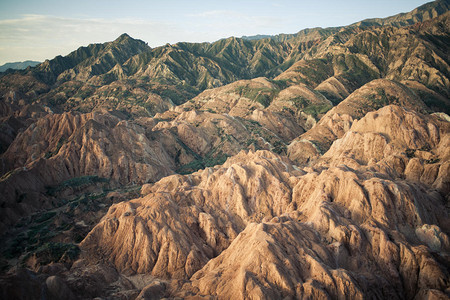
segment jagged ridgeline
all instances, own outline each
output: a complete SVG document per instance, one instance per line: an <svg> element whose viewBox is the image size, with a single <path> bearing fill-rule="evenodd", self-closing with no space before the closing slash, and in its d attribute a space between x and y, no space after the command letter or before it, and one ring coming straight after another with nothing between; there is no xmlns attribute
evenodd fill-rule
<svg viewBox="0 0 450 300"><path fill-rule="evenodd" d="M153 48L125 34L110 42L80 48L64 57L60 56L24 70L0 72L0 298L37 299L119 298L126 299L210 297L221 299L324 299L346 297L350 299L447 299L449 295L450 116L449 1L438 1L423 5L409 12L382 19L368 19L344 27L306 29L294 34L226 38L212 43L180 43Z"/></svg>
<svg viewBox="0 0 450 300"><path fill-rule="evenodd" d="M263 76L269 79L279 78L289 84L301 82L315 88L335 104L357 88L375 78L387 78L399 81L412 79L421 83L426 87L414 87L424 93L431 107L443 109L449 107L425 91L428 88L448 98L446 60L446 17L434 22L426 22L420 27L401 27L425 21L443 14L448 10L448 1L436 1L422 6L409 13L383 19L369 19L346 27L305 29L296 34L257 38L228 38L212 43L178 43L152 49L143 42L124 34L112 42L82 47L64 57L59 56L45 62L30 70L4 76L1 81L1 93L4 98L11 93L32 103L38 102L47 105L54 111L76 110L86 112L101 108L124 110L133 115L148 116L166 110L169 106L182 104L204 90L224 85L242 79L249 79ZM27 86L18 83L27 76ZM414 63L414 75L408 68ZM403 38L406 29L408 38Z"/></svg>

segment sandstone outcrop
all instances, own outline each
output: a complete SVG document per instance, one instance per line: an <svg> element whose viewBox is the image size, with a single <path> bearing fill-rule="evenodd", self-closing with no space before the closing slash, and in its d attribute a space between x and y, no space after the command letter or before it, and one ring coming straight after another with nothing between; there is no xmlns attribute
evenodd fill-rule
<svg viewBox="0 0 450 300"><path fill-rule="evenodd" d="M326 113L324 117L311 129L290 143L288 147L288 155L290 159L303 163L319 157L326 152L335 140L342 137L350 128L355 120L357 120L364 116L369 112L390 104L399 105L406 108L421 112L426 112L426 107L419 97L402 84L384 79L377 79L363 86L354 92L343 101ZM304 151L305 148L309 150Z"/></svg>
<svg viewBox="0 0 450 300"><path fill-rule="evenodd" d="M173 172L174 166L173 160L162 147L161 143L156 141L150 141L145 134L144 128L106 112L95 112L90 114L67 113L61 114L52 114L40 119L21 133L17 137L2 157L3 169L3 176L0 182L0 190L3 195L1 205L2 225L14 223L19 218L43 207L51 207L52 200L47 193L48 187L54 187L70 179L85 176L94 176L110 181L113 187L119 184L142 183L154 181Z"/></svg>
<svg viewBox="0 0 450 300"><path fill-rule="evenodd" d="M448 213L444 207L447 182L437 189L440 193L432 193L435 182L449 181L446 175L448 150L437 168L444 178L437 176L434 182L425 177L421 186L401 178L408 159L404 153L404 147L431 147L426 152L434 153L449 134L448 123L394 106L388 106L361 118L342 138L337 140L319 163L312 167L300 169L284 158L267 151L243 152L228 159L224 165L206 169L187 176L172 175L146 188L144 197L114 205L81 244L83 251L110 261L123 273L148 273L160 278L189 280L180 288L170 288L165 292L175 296L198 295L212 295L221 298L247 298L314 297L325 296L334 298L344 294L353 299L364 297L412 297L417 294L444 294L450 281L445 255L435 259L432 252L448 253L450 249ZM424 159L410 159L424 167ZM392 164L396 158L404 163ZM361 139L351 135L362 135Z"/></svg>

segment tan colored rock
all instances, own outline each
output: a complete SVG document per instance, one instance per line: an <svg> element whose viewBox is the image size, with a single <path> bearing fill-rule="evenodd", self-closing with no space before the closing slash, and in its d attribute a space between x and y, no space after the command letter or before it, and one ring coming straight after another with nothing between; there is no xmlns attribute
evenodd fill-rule
<svg viewBox="0 0 450 300"><path fill-rule="evenodd" d="M413 181L420 181L424 168L423 164L422 164L418 158L412 158L408 163L405 170L405 175L408 180Z"/></svg>
<svg viewBox="0 0 450 300"><path fill-rule="evenodd" d="M154 276L178 278L188 277L200 268L216 253L220 253L245 225L246 220L260 220L264 217L274 216L281 213L282 207L287 205L289 189L285 182L288 171L294 171L291 165L269 152L264 151L248 154L257 160L249 165L249 169L242 167L242 161L247 161L247 154L242 153L226 162L223 168L213 169L209 168L186 177L176 175L167 177L147 189L148 195L131 203L122 203L112 206L107 217L96 227L82 243L83 247L103 253L107 251L119 269L125 272L151 272ZM151 223L136 221L135 215L142 215L143 220L152 219ZM274 200L282 206L276 209L270 205ZM185 201L189 204L180 210L179 204ZM124 247L119 250L115 248L119 241ZM198 184L198 188L192 188L191 184ZM166 213L161 214L160 210L164 207ZM274 159L270 164L266 157ZM259 178L256 182L253 178ZM190 224L187 228L184 224Z"/></svg>
<svg viewBox="0 0 450 300"><path fill-rule="evenodd" d="M448 177L446 172L448 163L448 151L443 150L448 141L450 135L449 122L441 121L433 117L424 116L414 112L403 109L397 106L387 106L377 111L369 113L363 118L353 123L352 127L342 138L335 141L328 151L322 158L322 163L338 165L344 162L353 168L359 168L359 165L367 165L374 169L381 169L392 176L399 177L405 176L409 180L415 182L421 182L429 186L439 186L440 192L445 196L448 192Z"/></svg>
<svg viewBox="0 0 450 300"><path fill-rule="evenodd" d="M174 166L173 158L166 152L161 143L153 141L147 136L143 127L132 122L122 120L110 113L93 112L89 114L68 113L48 115L30 126L17 137L2 157L7 173L0 179L0 191L6 196L2 198L2 209L0 213L2 220L0 226L13 223L20 217L42 208L51 206L51 201L46 194L47 187L56 186L69 179L85 176L95 176L109 180L111 185L139 183L154 181L173 172Z"/></svg>
<svg viewBox="0 0 450 300"><path fill-rule="evenodd" d="M444 195L426 190L438 182L447 182L443 179L448 161L437 164L425 164L422 158L408 159L403 152L406 147L422 147L424 152L436 153L442 138L448 134L448 124L395 106L387 106L357 121L342 139L337 140L322 159L301 171L286 159L267 151L243 152L228 159L224 165L199 171L188 176L175 175L164 178L154 184L145 187L144 197L115 205L80 245L84 251L107 259L124 273L147 273L160 278L189 280L182 285L171 285L166 291L168 295L184 297L188 295L209 296L227 299L302 297L321 297L358 299L364 297L386 298L390 295L414 295L432 290L444 292L450 280L443 261L434 258L430 251L445 253L450 250L447 212L443 205ZM407 132L416 132L408 140Z"/></svg>
<svg viewBox="0 0 450 300"><path fill-rule="evenodd" d="M308 160L318 157L329 149L333 141L343 136L350 128L355 120L362 118L367 113L378 109L386 105L395 104L415 111L424 112L426 109L422 101L414 94L404 86L395 82L383 79L378 79L368 83L352 93L347 98L325 114L325 115L313 128L299 137L291 143L288 153L290 159L303 163ZM306 149L302 151L302 144L292 145L296 140L309 140L319 148L320 152L309 151ZM418 135L413 143L420 143ZM380 126L381 122L373 123L373 126ZM360 129L365 125L361 124Z"/></svg>

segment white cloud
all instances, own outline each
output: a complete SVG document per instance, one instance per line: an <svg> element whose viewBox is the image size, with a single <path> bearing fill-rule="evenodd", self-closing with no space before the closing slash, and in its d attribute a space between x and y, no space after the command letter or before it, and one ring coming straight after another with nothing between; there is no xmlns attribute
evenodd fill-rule
<svg viewBox="0 0 450 300"><path fill-rule="evenodd" d="M250 35L260 33L268 34L277 33L283 20L275 17L246 15L240 11L222 10L200 12L199 14L185 16L179 20L153 22L149 20L128 18L118 19L81 18L70 18L42 15L24 15L17 19L0 20L0 64L13 61L21 61L29 59L42 61L46 59L51 59L57 55L66 55L81 46L85 46L91 43L101 43L114 40L122 33L127 33L131 36L145 41L152 47L184 41L195 42L213 41L230 36Z"/></svg>
<svg viewBox="0 0 450 300"><path fill-rule="evenodd" d="M16 61L30 59L42 61L46 59L50 59L57 55L66 55L81 46L93 43L100 43L113 40L121 34L126 32L131 36L148 42L150 46L158 46L168 42L172 43L177 42L181 35L190 35L187 31L169 22L155 22L139 19L118 19L114 20L98 19L81 19L39 15L25 15L21 18L5 20L0 20L0 43L2 47L0 51L0 64L11 61Z"/></svg>

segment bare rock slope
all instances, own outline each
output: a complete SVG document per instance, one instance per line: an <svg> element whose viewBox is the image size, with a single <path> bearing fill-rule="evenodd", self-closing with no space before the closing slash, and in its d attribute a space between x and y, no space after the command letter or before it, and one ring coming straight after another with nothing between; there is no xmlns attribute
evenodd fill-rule
<svg viewBox="0 0 450 300"><path fill-rule="evenodd" d="M173 160L164 150L160 142L150 140L145 134L144 128L135 123L129 122L108 112L95 112L88 114L71 113L57 114L50 114L40 119L20 133L1 158L2 166L2 176L0 182L0 190L3 195L1 199L1 215L0 230L3 226L14 224L20 218L43 208L50 209L54 200L48 194L48 188L54 188L68 180L72 180L85 176L93 176L109 181L114 187L120 184L141 183L155 181L162 177L173 173Z"/></svg>
<svg viewBox="0 0 450 300"><path fill-rule="evenodd" d="M308 131L291 142L288 148L288 154L291 159L300 163L304 163L319 157L326 152L335 140L342 137L350 128L355 121L361 118L370 112L391 104L397 105L423 113L426 112L426 107L422 100L413 92L404 85L400 83L384 79L378 79L366 84L349 95L346 99L330 110L321 118L319 122Z"/></svg>
<svg viewBox="0 0 450 300"><path fill-rule="evenodd" d="M148 273L167 282L159 291L161 296L211 295L223 299L303 297L360 298L409 298L446 297L450 281L448 269L450 249L448 211L449 176L448 141L450 133L448 123L432 116L426 116L395 106L388 106L362 118L342 138L337 140L316 165L300 169L284 158L267 151L243 152L228 159L224 165L206 169L187 176L172 175L142 189L143 197L114 205L80 245L84 252L111 262L120 271L127 274ZM415 156L404 152L404 146L414 150ZM383 155L369 149L374 145L382 150Z"/></svg>

